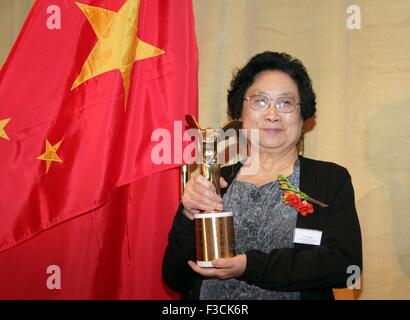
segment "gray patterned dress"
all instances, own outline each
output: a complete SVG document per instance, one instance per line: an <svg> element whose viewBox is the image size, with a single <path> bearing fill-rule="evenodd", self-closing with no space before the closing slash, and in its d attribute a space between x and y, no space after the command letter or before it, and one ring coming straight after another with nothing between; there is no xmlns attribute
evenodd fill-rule
<svg viewBox="0 0 410 320"><path fill-rule="evenodd" d="M250 183L235 180L231 184L223 198L223 206L225 211L232 211L234 215L234 223L237 254L256 249L265 252L279 248L293 248L293 240L294 230L296 226L297 212L293 207L283 204L282 193L276 180L259 187ZM239 300L243 299L276 300L300 300L300 292L283 292L266 290L235 279L224 280L212 279L202 280L200 295L200 300ZM294 172L288 179L293 186L299 188L300 169L299 160L294 163Z"/></svg>

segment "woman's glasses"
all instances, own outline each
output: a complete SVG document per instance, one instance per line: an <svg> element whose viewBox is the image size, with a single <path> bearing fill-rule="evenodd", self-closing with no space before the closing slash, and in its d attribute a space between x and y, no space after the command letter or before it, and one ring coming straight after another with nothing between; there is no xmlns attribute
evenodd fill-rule
<svg viewBox="0 0 410 320"><path fill-rule="evenodd" d="M293 96L279 96L275 98L271 98L268 96L260 94L255 94L243 99L248 102L251 108L256 111L261 111L266 109L270 106L270 101L274 101L275 106L278 111L284 113L288 113L293 112L298 104Z"/></svg>

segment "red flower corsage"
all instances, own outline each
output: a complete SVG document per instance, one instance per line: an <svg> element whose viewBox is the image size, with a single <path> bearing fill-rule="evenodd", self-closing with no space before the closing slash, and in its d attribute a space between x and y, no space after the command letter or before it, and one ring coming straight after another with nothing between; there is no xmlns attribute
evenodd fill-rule
<svg viewBox="0 0 410 320"><path fill-rule="evenodd" d="M300 212L302 216L306 216L314 212L314 208L312 203L322 207L329 207L325 204L310 197L306 194L295 188L290 184L286 177L281 175L278 177L279 187L283 192L283 201L285 205L290 205L295 208L299 212Z"/></svg>

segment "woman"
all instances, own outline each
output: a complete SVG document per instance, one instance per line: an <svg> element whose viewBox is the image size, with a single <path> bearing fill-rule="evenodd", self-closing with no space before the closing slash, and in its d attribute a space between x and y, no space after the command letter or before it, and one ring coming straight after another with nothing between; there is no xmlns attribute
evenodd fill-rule
<svg viewBox="0 0 410 320"><path fill-rule="evenodd" d="M303 134L304 121L313 116L316 110L315 96L307 71L301 62L284 53L264 52L253 57L235 76L228 92L228 112L231 117L243 121L243 129L259 129L259 149L258 156L250 154L245 167L240 163L222 168L221 175L222 198L215 194L212 184L200 175L189 180L173 224L163 262L163 277L170 288L180 292L190 292L193 299L334 299L332 288L346 288L349 266L362 267L361 233L355 206L353 189L350 176L347 170L337 164L309 159L298 155L298 144ZM194 224L193 215L201 210L222 210L234 212L236 249L237 257L213 260L213 268L200 268L196 265ZM287 177L280 184L277 176ZM247 171L249 167L256 170Z"/></svg>

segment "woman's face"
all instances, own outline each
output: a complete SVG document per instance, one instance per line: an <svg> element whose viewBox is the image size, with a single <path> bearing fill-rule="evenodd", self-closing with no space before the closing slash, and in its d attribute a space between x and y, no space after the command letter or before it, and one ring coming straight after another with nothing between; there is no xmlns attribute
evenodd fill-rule
<svg viewBox="0 0 410 320"><path fill-rule="evenodd" d="M250 102L244 99L241 118L244 129L259 129L259 147L260 151L265 151L285 152L295 148L300 138L302 131L303 121L300 110L300 105L297 104L295 110L289 113L283 113L278 111L275 106L275 102L271 99L269 107L263 110L255 110L250 107ZM249 97L256 94L261 94L271 98L284 97L293 97L296 103L300 103L300 98L297 85L293 79L285 73L278 71L272 71L264 71L256 75L254 82L248 89L245 94L245 98Z"/></svg>

